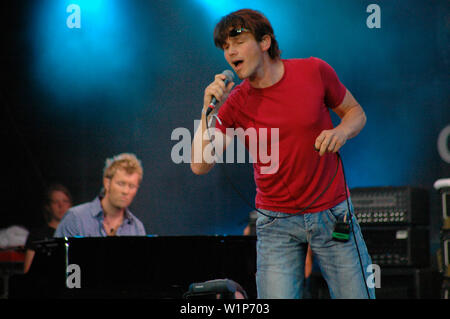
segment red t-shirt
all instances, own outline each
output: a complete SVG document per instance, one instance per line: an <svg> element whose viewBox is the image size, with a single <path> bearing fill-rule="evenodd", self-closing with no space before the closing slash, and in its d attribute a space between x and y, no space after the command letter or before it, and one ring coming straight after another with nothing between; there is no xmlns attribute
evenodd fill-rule
<svg viewBox="0 0 450 319"><path fill-rule="evenodd" d="M253 165L257 193L255 199L256 207L269 210L290 213L298 212L310 204L323 191L333 178L338 164L338 159L335 153L326 153L321 158L314 148L315 140L323 130L334 128L328 110L341 104L347 90L339 80L334 70L325 61L312 57L307 59L297 59L283 60L285 71L280 81L269 87L261 89L253 88L247 79L235 87L217 115L221 122L216 121L216 127L226 134L226 128L240 129L246 132L257 131L254 135L249 133L244 143L256 161ZM328 209L346 199L345 187L341 166L329 189L305 212L316 212ZM256 136L259 144L262 138L263 143L254 151L250 136ZM265 145L267 139L267 149L260 147ZM278 139L272 138L278 134Z"/></svg>

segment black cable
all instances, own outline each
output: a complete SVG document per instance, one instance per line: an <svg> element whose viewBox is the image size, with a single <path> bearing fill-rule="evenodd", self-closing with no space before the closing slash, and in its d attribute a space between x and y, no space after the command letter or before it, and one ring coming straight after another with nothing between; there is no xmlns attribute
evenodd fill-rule
<svg viewBox="0 0 450 319"><path fill-rule="evenodd" d="M354 230L353 217L352 210L351 212L349 202L347 190L347 185L344 168L343 162L341 157L339 153L338 152L336 153L341 163L342 167L343 175L344 179L345 189L347 200L348 211L350 215L350 224L355 244L357 251L362 274L365 288L367 293L368 299L371 299L369 291L367 284L364 270L360 253L356 237Z"/></svg>

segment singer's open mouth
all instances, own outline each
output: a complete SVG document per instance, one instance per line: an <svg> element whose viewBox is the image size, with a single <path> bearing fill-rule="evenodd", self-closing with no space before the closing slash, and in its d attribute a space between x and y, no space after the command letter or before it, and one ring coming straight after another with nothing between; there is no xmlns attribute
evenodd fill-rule
<svg viewBox="0 0 450 319"><path fill-rule="evenodd" d="M235 67L238 67L242 62L243 64L243 60L236 60L238 61L234 61L233 63Z"/></svg>

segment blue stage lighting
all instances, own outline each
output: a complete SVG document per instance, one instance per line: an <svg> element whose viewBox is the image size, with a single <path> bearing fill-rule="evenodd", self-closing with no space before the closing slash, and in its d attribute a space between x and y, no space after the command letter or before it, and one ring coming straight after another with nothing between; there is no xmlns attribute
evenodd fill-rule
<svg viewBox="0 0 450 319"><path fill-rule="evenodd" d="M130 28L129 11L124 0L82 0L62 1L54 0L41 3L32 15L32 28L29 32L31 39L34 44L34 61L32 65L33 76L44 89L63 99L82 99L92 94L97 94L102 91L113 91L117 93L127 88L126 79L134 63L135 50L139 49L137 45L129 45L134 33Z"/></svg>

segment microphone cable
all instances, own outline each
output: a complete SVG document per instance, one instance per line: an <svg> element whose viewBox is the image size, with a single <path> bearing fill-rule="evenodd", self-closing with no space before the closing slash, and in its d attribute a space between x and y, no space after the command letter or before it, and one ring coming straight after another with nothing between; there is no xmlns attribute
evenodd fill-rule
<svg viewBox="0 0 450 319"><path fill-rule="evenodd" d="M356 237L354 229L353 219L353 215L351 209L350 211L349 198L347 191L347 184L346 179L343 162L339 152L338 152L336 153L341 163L342 167L343 175L344 179L345 189L347 200L348 211L350 215L350 226L353 236L358 256L359 262L361 268L361 272L368 299L371 299L368 286L367 283L367 279L366 279L364 270L361 256Z"/></svg>

